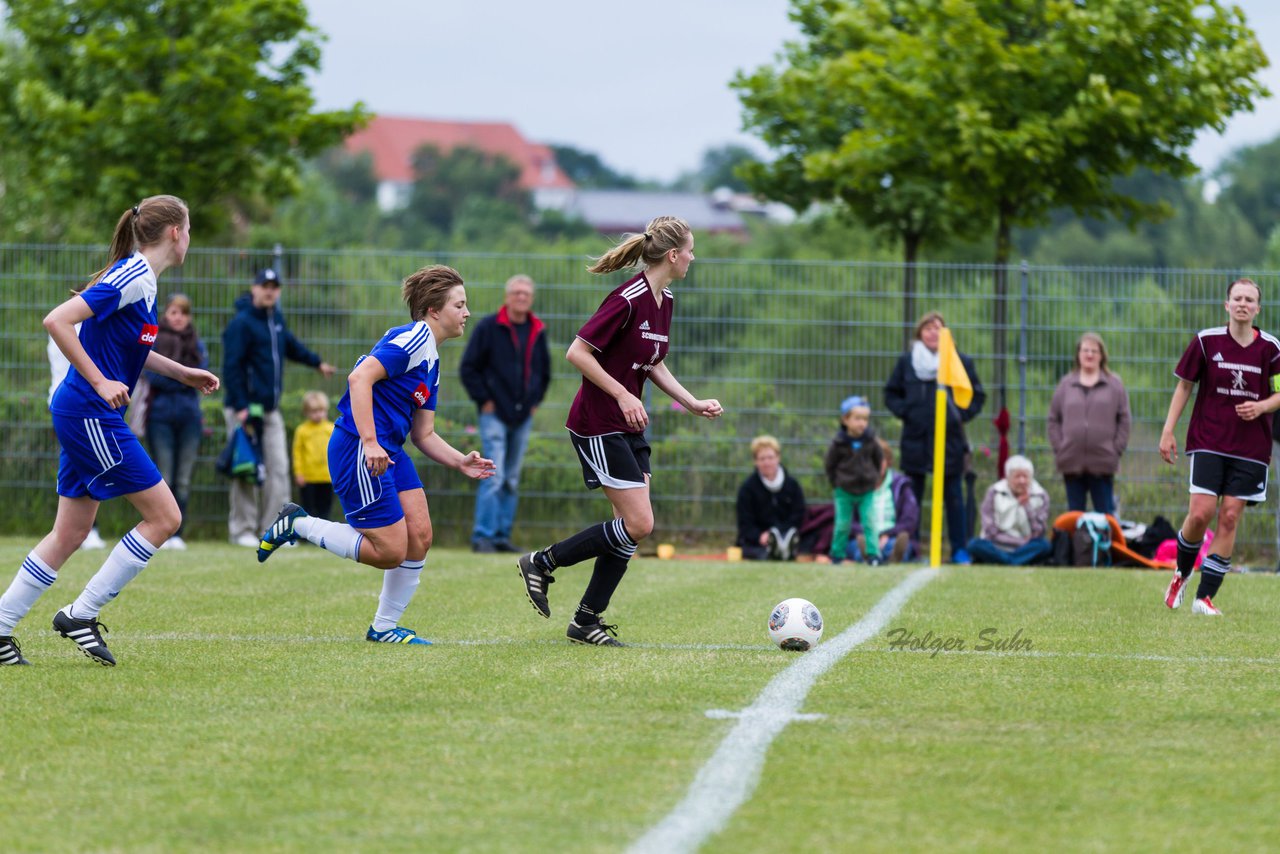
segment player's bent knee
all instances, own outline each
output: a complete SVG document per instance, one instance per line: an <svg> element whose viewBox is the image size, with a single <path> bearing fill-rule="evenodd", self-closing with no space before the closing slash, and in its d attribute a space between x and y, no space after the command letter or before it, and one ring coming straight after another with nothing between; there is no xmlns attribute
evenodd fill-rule
<svg viewBox="0 0 1280 854"><path fill-rule="evenodd" d="M638 542L648 537L653 532L654 522L652 515L646 518L634 519L630 518L623 520L628 533L634 541Z"/></svg>

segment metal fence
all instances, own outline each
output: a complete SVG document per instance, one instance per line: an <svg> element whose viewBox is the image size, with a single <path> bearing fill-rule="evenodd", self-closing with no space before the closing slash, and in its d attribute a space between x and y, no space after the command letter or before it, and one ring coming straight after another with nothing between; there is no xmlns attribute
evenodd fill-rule
<svg viewBox="0 0 1280 854"><path fill-rule="evenodd" d="M978 498L994 478L997 435L991 421L1004 402L1014 420L1009 442L1029 455L1057 510L1065 508L1061 479L1054 474L1044 420L1059 377L1071 369L1077 336L1087 329L1101 334L1130 394L1135 428L1116 483L1121 517L1148 523L1158 514L1178 525L1186 509L1186 467L1161 464L1156 448L1174 382L1171 370L1196 329L1222 324L1226 284L1243 273L1260 282L1264 295L1263 328L1267 328L1266 297L1277 292L1277 274L1257 271L1009 267L1002 313L992 295L996 268L980 265L917 265L912 302L905 300L903 266L883 263L697 260L686 280L674 284L676 307L670 367L692 393L720 398L728 414L714 423L679 413L661 392L650 392L657 530L651 542L670 541L711 550L733 541L735 491L751 469L749 441L766 432L782 440L784 466L798 476L810 501L830 500L820 461L837 423L838 401L855 392L873 401L875 425L893 443L900 426L883 408L882 389L915 321L914 313L943 311L961 350L974 358L989 401L968 429L978 468ZM603 498L584 489L562 425L581 377L559 356L606 292L623 278L588 275L586 257L351 251L277 251L192 250L184 266L161 276L160 297L182 290L194 300L196 328L208 346L215 373L221 368L221 334L255 269L273 264L285 282L281 305L295 334L341 369L331 381L297 364L287 369L284 411L291 429L301 418L300 395L314 387L340 397L345 371L389 326L406 320L398 289L403 276L426 263L449 263L463 274L476 315L497 310L506 278L521 271L538 282L535 310L547 325L555 373L550 395L538 412L523 475L516 539L531 546L568 533L608 512ZM52 520L57 449L45 405L50 380L41 317L105 261L103 248L0 244L0 362L3 445L0 486L9 496L0 531L32 533ZM206 431L190 508L189 530L194 537L225 537L226 490L211 465L223 442L220 396L205 403ZM456 473L420 460L439 543L465 544L472 520L472 485ZM475 412L456 377L463 341L444 345L439 431L458 448L478 447ZM1273 563L1277 536L1272 504L1245 515L1237 555L1260 566ZM121 501L103 506L105 533L120 534L137 518Z"/></svg>

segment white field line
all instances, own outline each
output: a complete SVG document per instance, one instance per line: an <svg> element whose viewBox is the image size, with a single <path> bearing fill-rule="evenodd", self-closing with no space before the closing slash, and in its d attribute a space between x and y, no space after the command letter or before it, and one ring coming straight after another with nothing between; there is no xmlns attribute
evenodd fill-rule
<svg viewBox="0 0 1280 854"><path fill-rule="evenodd" d="M914 572L886 594L862 619L830 641L821 644L772 678L750 707L741 712L737 722L709 760L702 766L682 801L629 848L630 852L655 852L659 854L695 851L704 841L722 829L740 805L746 802L756 788L770 743L796 716L814 682L854 648L875 637L883 630L914 593L935 577L938 570L924 569Z"/></svg>

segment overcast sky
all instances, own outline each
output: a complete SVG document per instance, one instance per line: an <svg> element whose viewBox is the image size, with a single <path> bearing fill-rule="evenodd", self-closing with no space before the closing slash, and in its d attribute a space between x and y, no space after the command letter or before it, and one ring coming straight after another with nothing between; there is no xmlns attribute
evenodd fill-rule
<svg viewBox="0 0 1280 854"><path fill-rule="evenodd" d="M534 142L563 143L598 154L611 167L636 177L669 180L698 166L704 150L734 141L764 151L741 131L741 106L728 84L735 72L768 63L795 30L787 18L788 0L540 0L449 0L308 0L312 23L329 37L323 49L323 68L314 81L320 108L340 108L362 100L373 112L421 118L510 122ZM1204 133L1191 151L1195 161L1208 170L1233 148L1268 140L1280 134L1280 113L1275 95L1251 113L1234 117L1223 135ZM1280 62L1280 4L1274 0L1236 0L1273 63ZM1273 65L1261 74L1269 89L1280 94L1280 70Z"/></svg>

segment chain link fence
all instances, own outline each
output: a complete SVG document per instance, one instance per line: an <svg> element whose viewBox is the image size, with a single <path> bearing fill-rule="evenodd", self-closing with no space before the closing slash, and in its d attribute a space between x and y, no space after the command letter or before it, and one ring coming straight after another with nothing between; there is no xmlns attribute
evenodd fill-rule
<svg viewBox="0 0 1280 854"><path fill-rule="evenodd" d="M882 389L920 313L935 309L945 314L960 349L973 357L989 396L984 410L967 429L978 469L978 500L994 478L998 435L991 421L1004 404L1013 420L1009 444L1030 456L1057 512L1066 508L1062 483L1054 471L1044 423L1053 389L1073 364L1074 345L1082 331L1099 332L1129 392L1135 425L1116 485L1120 516L1147 524L1160 514L1178 526L1186 509L1186 465L1165 466L1156 449L1174 383L1173 368L1195 330L1225 323L1222 301L1232 278L1250 274L1265 294L1260 326L1270 329L1268 299L1277 292L1277 274L1253 271L1010 266L1002 313L993 298L994 266L917 264L909 297L902 265L852 262L799 262L698 259L686 280L674 283L676 307L670 367L693 394L721 399L727 414L715 423L682 414L661 392L649 391L657 529L651 542L669 541L696 548L720 549L734 539L736 491L752 468L748 442L762 432L777 436L783 444L783 463L801 482L810 501L831 500L820 462L838 421L838 402L853 392L870 398L877 430L895 444L900 424L884 409ZM507 277L524 272L537 282L535 310L547 325L554 375L549 397L537 412L521 484L516 540L531 547L569 533L608 512L603 497L585 490L562 424L581 378L561 356L581 324L624 275L592 276L586 257L298 250L192 250L184 266L160 277L160 302L178 290L192 297L196 329L208 346L212 370L221 373L221 333L257 268L274 265L285 282L280 304L295 335L340 369L331 381L298 364L286 370L283 410L290 429L301 420L302 392L320 388L336 402L344 390L345 372L387 328L407 319L398 288L402 277L426 263L446 263L462 272L475 316L498 310ZM57 448L46 407L50 379L42 317L106 261L102 247L0 244L0 374L0 418L4 434L0 486L9 496L0 531L28 534L46 530L54 515ZM205 401L205 431L189 511L188 533L194 538L226 538L226 486L211 466L224 441L220 394ZM417 456L430 501L437 543L460 546L468 541L473 509L473 483ZM444 437L461 449L479 448L475 410L456 375L465 339L442 346L442 387L436 424ZM1270 567L1276 556L1275 502L1244 515L1237 561ZM126 502L108 502L100 517L105 535L119 535L137 520Z"/></svg>

